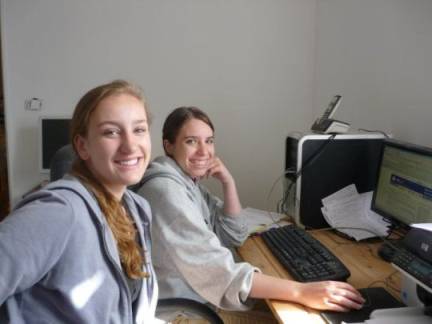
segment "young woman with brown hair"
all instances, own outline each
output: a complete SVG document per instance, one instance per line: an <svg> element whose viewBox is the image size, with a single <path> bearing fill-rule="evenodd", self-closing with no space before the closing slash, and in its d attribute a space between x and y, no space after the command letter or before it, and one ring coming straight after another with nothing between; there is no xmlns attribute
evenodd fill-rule
<svg viewBox="0 0 432 324"><path fill-rule="evenodd" d="M154 319L157 296L157 286L150 256L150 208L144 199L127 190L127 186L137 183L141 178L149 162L151 150L149 131L149 119L144 98L139 88L125 81L115 81L95 88L86 93L77 104L71 121L71 140L77 157L69 175L26 197L0 225L0 301L3 305L0 312L0 322L25 323L29 322L62 323L151 323Z"/></svg>
<svg viewBox="0 0 432 324"><path fill-rule="evenodd" d="M163 143L166 156L157 157L150 165L142 181L139 193L149 201L154 216L153 233L153 251L155 268L158 275L161 296L165 298L178 297L186 297L204 302L208 302L220 308L231 310L247 310L252 299L277 299L297 302L313 308L340 311L360 308L364 301L359 292L347 283L333 281L304 283L272 277L264 274L248 263L235 261L229 249L241 245L247 237L247 230L244 222L244 218L234 179L219 157L215 154L214 135L214 128L208 116L197 107L181 107L174 110L167 118L163 127ZM198 181L204 177L213 177L223 186L223 201L211 194Z"/></svg>

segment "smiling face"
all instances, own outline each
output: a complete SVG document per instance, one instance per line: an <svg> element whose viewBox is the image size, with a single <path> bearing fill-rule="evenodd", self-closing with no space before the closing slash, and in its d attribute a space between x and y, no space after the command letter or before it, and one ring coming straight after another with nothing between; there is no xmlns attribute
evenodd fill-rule
<svg viewBox="0 0 432 324"><path fill-rule="evenodd" d="M98 180L111 194L120 199L127 187L140 181L149 162L151 151L151 145L148 127L148 119L143 102L128 94L119 94L107 97L101 101L90 116L87 133L85 136L77 135L74 140L75 147L80 157Z"/></svg>
<svg viewBox="0 0 432 324"><path fill-rule="evenodd" d="M213 131L208 124L198 119L192 118L185 122L178 133L174 143L170 143L168 140L164 140L164 145L168 155L172 157L187 175L193 178L200 178L206 175L208 169L215 155L214 140L214 136Z"/></svg>

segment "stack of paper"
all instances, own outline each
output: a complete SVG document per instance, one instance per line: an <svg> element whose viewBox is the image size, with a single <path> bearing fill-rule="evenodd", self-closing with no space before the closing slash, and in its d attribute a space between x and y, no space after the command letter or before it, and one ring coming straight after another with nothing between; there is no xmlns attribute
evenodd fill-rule
<svg viewBox="0 0 432 324"><path fill-rule="evenodd" d="M369 238L379 236L387 236L389 223L370 209L372 197L372 192L368 192L359 194L354 184L352 184L321 200L323 205L321 210L324 217L330 226L352 237L358 241Z"/></svg>
<svg viewBox="0 0 432 324"><path fill-rule="evenodd" d="M286 218L286 215L281 214L268 211L261 210L249 207L246 207L243 212L246 214L245 220L248 230L249 235L252 234L261 232L268 229L272 227L277 227L281 225L280 221L284 218Z"/></svg>

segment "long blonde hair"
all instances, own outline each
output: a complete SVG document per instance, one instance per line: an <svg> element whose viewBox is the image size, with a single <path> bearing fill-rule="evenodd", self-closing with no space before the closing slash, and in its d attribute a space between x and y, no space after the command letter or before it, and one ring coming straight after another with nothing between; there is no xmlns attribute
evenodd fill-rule
<svg viewBox="0 0 432 324"><path fill-rule="evenodd" d="M147 277L148 273L142 271L142 267L145 260L145 255L136 240L136 230L130 218L127 214L128 212L123 206L100 182L89 169L84 161L80 159L74 141L77 136L86 137L91 116L101 101L108 97L123 94L127 94L136 98L142 102L148 119L148 113L144 97L140 88L124 80L116 80L114 81L94 88L87 92L79 101L76 107L71 121L70 136L77 158L73 164L71 173L82 181L94 194L110 228L116 240L122 265L128 277L135 279L140 278Z"/></svg>

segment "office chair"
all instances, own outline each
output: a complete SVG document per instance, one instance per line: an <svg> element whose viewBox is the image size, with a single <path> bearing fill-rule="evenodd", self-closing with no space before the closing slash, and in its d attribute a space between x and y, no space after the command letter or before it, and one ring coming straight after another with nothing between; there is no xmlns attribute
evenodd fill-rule
<svg viewBox="0 0 432 324"><path fill-rule="evenodd" d="M159 299L158 302L156 312L156 316L162 319L172 318L173 316L181 314L185 317L191 316L195 319L201 319L205 320L211 324L223 324L223 321L215 311L207 305L196 301L184 298L169 298L167 299ZM73 162L76 156L71 144L69 144L60 148L53 156L50 163L50 180L51 182L62 178L71 168ZM137 186L129 188L134 191L138 190Z"/></svg>
<svg viewBox="0 0 432 324"><path fill-rule="evenodd" d="M74 160L76 156L71 144L67 144L56 151L51 159L50 164L50 181L52 182L61 179L71 168Z"/></svg>

